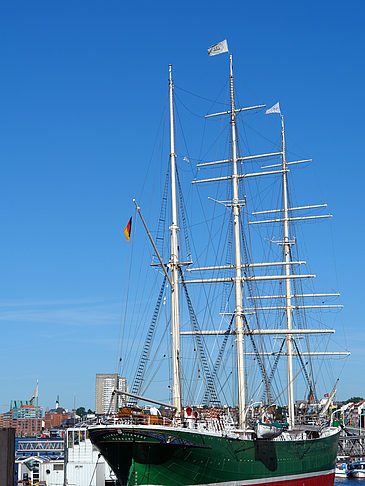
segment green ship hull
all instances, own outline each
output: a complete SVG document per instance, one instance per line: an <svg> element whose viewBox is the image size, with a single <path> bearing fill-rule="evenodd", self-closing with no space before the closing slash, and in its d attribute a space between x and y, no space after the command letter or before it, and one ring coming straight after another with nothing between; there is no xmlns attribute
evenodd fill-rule
<svg viewBox="0 0 365 486"><path fill-rule="evenodd" d="M94 445L98 448L113 470L122 485L176 486L195 485L229 485L234 486L254 484L286 484L302 486L317 486L332 485L334 481L334 472L339 433L332 429L327 437L303 440L265 440L259 439L245 440L231 436L170 427L120 425L116 426L97 426L89 428L89 436Z"/></svg>

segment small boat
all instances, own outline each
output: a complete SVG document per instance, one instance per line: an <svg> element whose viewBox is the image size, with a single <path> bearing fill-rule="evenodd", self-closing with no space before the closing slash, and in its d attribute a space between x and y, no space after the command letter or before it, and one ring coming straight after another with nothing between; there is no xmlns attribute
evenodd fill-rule
<svg viewBox="0 0 365 486"><path fill-rule="evenodd" d="M361 479L365 479L365 461L359 461L352 464L351 465L349 472L348 477L353 478Z"/></svg>
<svg viewBox="0 0 365 486"><path fill-rule="evenodd" d="M350 470L350 464L346 462L341 462L341 461L336 463L335 472L335 477L340 477L347 478Z"/></svg>
<svg viewBox="0 0 365 486"><path fill-rule="evenodd" d="M283 423L263 421L258 421L255 426L256 435L258 439L272 439L281 435L283 431L287 429L289 424L287 423Z"/></svg>

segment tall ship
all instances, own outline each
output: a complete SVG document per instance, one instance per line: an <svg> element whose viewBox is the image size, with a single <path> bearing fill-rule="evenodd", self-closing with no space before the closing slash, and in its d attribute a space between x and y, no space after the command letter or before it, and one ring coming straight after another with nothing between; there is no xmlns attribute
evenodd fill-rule
<svg viewBox="0 0 365 486"><path fill-rule="evenodd" d="M213 485L239 486L261 484L316 486L333 485L339 430L331 419L330 411L337 384L335 379L321 400L317 390L324 371L316 372L317 357L322 364L333 355L344 355L349 353L317 348L334 331L327 326L319 328L317 314L312 318L311 310L338 309L341 305L329 303L340 294L308 292L305 283L316 276L298 270L307 263L298 258L296 224L328 217L317 212L326 204L292 205L290 171L308 160L287 160L284 120L278 103L269 109L264 105L236 107L232 56L225 41L210 48L210 55L227 52L229 63L228 103L221 112L206 115L206 120L217 117L227 129L226 156L217 148L219 160L199 159L193 168L193 158L175 149L175 89L170 64L167 110L169 117L169 157L158 228L152 233L137 200L135 206L153 256L152 271L161 287L151 311L151 322L146 324L148 311L133 311L133 320L125 319L124 344L131 354L121 356L121 366L136 364L129 392L113 391L113 413L106 421L88 428L89 437L107 461L122 485L168 486ZM247 113L257 113L276 118L278 141L276 150L252 154L240 141L240 118ZM194 174L188 192L204 186L209 188L199 199L203 206L207 200L211 210L204 212L196 202L190 214L182 194L180 172L189 170ZM194 225L189 222L194 217L204 219L206 229L197 236L202 249L190 245L190 238ZM165 374L169 384L159 392L160 374ZM148 279L130 272L140 285L148 284ZM266 244L269 249L264 255L272 258L265 260L259 253ZM159 335L157 328L159 318L166 320ZM165 341L172 347L164 355L161 350ZM275 207L256 208L270 200ZM168 228L167 241L162 231L163 222ZM133 327L136 332L133 340L128 333ZM264 237L260 237L258 228L265 228ZM129 239L131 221L126 229ZM130 301L137 299L126 292ZM261 186L264 179L271 182Z"/></svg>

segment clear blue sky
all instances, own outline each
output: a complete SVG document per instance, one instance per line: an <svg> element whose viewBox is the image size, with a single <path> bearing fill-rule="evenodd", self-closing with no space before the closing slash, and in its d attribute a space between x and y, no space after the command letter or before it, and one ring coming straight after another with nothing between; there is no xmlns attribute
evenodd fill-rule
<svg viewBox="0 0 365 486"><path fill-rule="evenodd" d="M76 394L76 404L94 408L95 372L113 372L120 317L120 302L126 249L121 230L132 213L131 197L140 194L140 175L150 157L163 104L166 97L168 63L174 64L176 85L212 97L221 84L226 59L208 59L206 48L227 37L241 80L240 99L274 104L278 99L287 117L291 143L316 160L316 173L321 180L319 196L325 198L335 218L334 233L337 277L345 308L342 319L347 331L348 346L353 353L344 372L338 398L365 394L363 382L353 370L365 370L363 313L364 189L364 27L365 6L361 1L251 2L136 2L81 0L23 1L1 2L0 83L0 210L1 232L0 301L1 336L0 351L0 411L7 411L11 399L29 399L39 378L40 405L52 407L59 393L62 406L71 408Z"/></svg>

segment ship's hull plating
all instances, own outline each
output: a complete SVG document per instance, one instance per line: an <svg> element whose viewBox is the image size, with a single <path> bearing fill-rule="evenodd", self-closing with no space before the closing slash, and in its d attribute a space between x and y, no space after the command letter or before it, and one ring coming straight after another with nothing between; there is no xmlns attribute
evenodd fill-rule
<svg viewBox="0 0 365 486"><path fill-rule="evenodd" d="M338 439L338 433L327 437L307 440L246 440L168 427L136 426L120 426L113 427L93 427L88 430L90 438L108 462L122 485L167 486L187 486L193 485L226 486L263 485L268 484L298 486L320 486L333 485Z"/></svg>

